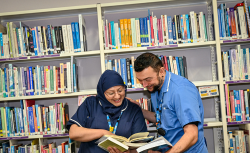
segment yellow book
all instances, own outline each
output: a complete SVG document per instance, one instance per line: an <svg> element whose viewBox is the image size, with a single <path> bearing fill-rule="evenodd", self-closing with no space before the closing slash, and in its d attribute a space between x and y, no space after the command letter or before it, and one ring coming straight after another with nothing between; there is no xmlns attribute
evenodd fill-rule
<svg viewBox="0 0 250 153"><path fill-rule="evenodd" d="M135 149L142 146L148 143L144 143L151 140L155 137L153 136L148 136L149 132L139 132L141 133L136 133L132 135L128 138L122 136L114 135L105 135L99 139L96 143L98 144L98 146L105 150L107 150L108 147L115 147L121 151L123 152L129 149Z"/></svg>
<svg viewBox="0 0 250 153"><path fill-rule="evenodd" d="M125 37L124 24L124 19L120 19L120 26L121 34L121 38L122 48L125 48Z"/></svg>
<svg viewBox="0 0 250 153"><path fill-rule="evenodd" d="M124 19L124 24L125 38L125 48L129 48L129 37L128 24L128 19Z"/></svg>
<svg viewBox="0 0 250 153"><path fill-rule="evenodd" d="M129 47L132 48L133 47L132 44L132 34L131 23L131 19L128 19L128 35Z"/></svg>

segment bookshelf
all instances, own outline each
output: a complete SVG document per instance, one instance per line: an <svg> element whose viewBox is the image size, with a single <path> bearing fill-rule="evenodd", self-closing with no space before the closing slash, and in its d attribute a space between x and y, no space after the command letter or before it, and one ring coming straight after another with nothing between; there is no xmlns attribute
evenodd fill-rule
<svg viewBox="0 0 250 153"><path fill-rule="evenodd" d="M225 152L228 153L228 137L227 135L228 125L249 124L249 121L235 122L227 123L226 118L224 91L224 83L228 84L249 83L249 80L233 81L224 82L223 77L221 54L221 47L229 45L234 45L240 43L246 44L250 42L250 38L233 40L220 40L219 33L218 13L216 9L212 9L212 13L214 16L214 39L209 37L210 41L204 42L185 44L175 44L162 46L144 47L109 50L105 50L103 46L104 42L103 40L102 23L103 18L116 21L121 18L142 17L147 16L147 8L154 12L154 15L158 16L164 12L171 16L192 11L198 12L202 11L208 14L209 7L215 8L221 3L216 0L206 1L194 0L178 1L148 0L146 1L129 1L88 5L32 10L0 13L0 20L2 24L9 22L16 22L21 21L31 26L46 25L48 24L57 25L67 24L76 20L78 14L82 14L85 20L87 32L87 42L88 48L87 52L58 54L53 55L35 56L22 57L14 58L0 59L0 64L5 63L17 63L21 65L34 65L38 63L52 62L57 63L60 61L68 61L71 56L77 58L78 66L81 67L79 75L79 92L64 94L52 94L33 96L14 97L6 98L0 98L0 102L4 102L15 103L19 100L26 99L40 99L39 103L45 103L49 100L53 100L59 98L64 99L75 100L78 95L92 95L96 94L96 85L101 73L105 71L105 59L119 58L124 57L137 56L143 52L150 52L158 54L179 56L183 55L187 56L188 64L189 79L197 86L219 85L219 97L220 105L221 121L211 122L204 123L204 128L211 133L212 127L221 127L223 130L223 135ZM68 137L68 134L53 134L51 135L37 135L17 137L0 138L0 140L13 140L55 138ZM212 72L212 68L214 64L211 60L211 46L215 51L215 55L217 63L215 67L217 71L216 79L213 79ZM145 89L141 88L136 88L132 89L128 89L128 96L131 92L133 94L132 98L137 94L144 96ZM214 97L210 97L202 100L207 103L213 105ZM77 101L75 104L70 116L72 116L77 107ZM214 152L213 148L209 148L209 152ZM175 8L182 8L180 10Z"/></svg>

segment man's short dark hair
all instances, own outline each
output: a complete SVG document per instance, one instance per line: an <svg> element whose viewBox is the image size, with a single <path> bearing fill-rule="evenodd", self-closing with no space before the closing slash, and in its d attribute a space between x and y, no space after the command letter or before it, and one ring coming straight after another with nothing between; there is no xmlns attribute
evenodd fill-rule
<svg viewBox="0 0 250 153"><path fill-rule="evenodd" d="M134 68L136 72L140 72L144 70L144 69L149 67L149 66L153 68L155 72L157 72L158 73L161 67L163 67L162 61L155 55L151 53L144 53L142 54L136 58L135 62L134 63Z"/></svg>

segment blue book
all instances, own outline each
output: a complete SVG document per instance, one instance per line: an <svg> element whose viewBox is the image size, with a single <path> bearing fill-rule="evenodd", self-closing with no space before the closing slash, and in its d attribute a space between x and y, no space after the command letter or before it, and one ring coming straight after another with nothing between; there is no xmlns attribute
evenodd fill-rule
<svg viewBox="0 0 250 153"><path fill-rule="evenodd" d="M6 148L9 147L10 147L9 141L5 142L2 143L3 153L7 153L9 152L6 152Z"/></svg>
<svg viewBox="0 0 250 153"><path fill-rule="evenodd" d="M25 88L26 90L25 89L26 94L26 96L28 96L28 92L26 92L27 89L28 91L28 85L27 74L28 72L26 71L28 70L24 71L24 76L25 84Z"/></svg>
<svg viewBox="0 0 250 153"><path fill-rule="evenodd" d="M19 120L18 115L18 111L17 113L18 109L19 108L14 108L14 112L16 125L16 131L14 131L18 134L20 131Z"/></svg>
<svg viewBox="0 0 250 153"><path fill-rule="evenodd" d="M30 131L28 132L32 133L30 134L35 133L35 128L33 114L33 108L32 107L28 107L28 115L29 125L29 129Z"/></svg>
<svg viewBox="0 0 250 153"><path fill-rule="evenodd" d="M15 146L11 146L11 153L16 153Z"/></svg>
<svg viewBox="0 0 250 153"><path fill-rule="evenodd" d="M240 99L240 95L238 90L234 90L235 94L235 98L237 107L237 111L238 115L235 117L239 119L236 121L241 121L241 106Z"/></svg>
<svg viewBox="0 0 250 153"><path fill-rule="evenodd" d="M227 25L227 37L230 37L230 32L229 19L230 17L227 11L226 11ZM246 21L246 23L247 23L247 22Z"/></svg>
<svg viewBox="0 0 250 153"><path fill-rule="evenodd" d="M80 52L81 48L80 39L79 24L78 22L75 22L75 31L77 46L77 52Z"/></svg>
<svg viewBox="0 0 250 153"><path fill-rule="evenodd" d="M8 85L7 76L7 72L8 74L7 68L4 68L4 75L5 87L6 97L9 97L8 90L8 88L7 83Z"/></svg>
<svg viewBox="0 0 250 153"><path fill-rule="evenodd" d="M29 67L29 71L30 85L30 91L31 89L30 95L34 95L34 86L33 81L34 83L33 78L32 67Z"/></svg>
<svg viewBox="0 0 250 153"><path fill-rule="evenodd" d="M115 60L113 59L111 60L112 64L112 68L115 72Z"/></svg>
<svg viewBox="0 0 250 153"><path fill-rule="evenodd" d="M47 29L48 37L49 44L46 44L49 46L49 50L48 53L50 54L54 54L54 52L52 42L51 30L52 30L50 25L47 25Z"/></svg>
<svg viewBox="0 0 250 153"><path fill-rule="evenodd" d="M144 28L143 24L144 26L143 22L143 18L139 18L140 26L140 35L141 43L141 47L144 47L145 45L144 32Z"/></svg>
<svg viewBox="0 0 250 153"><path fill-rule="evenodd" d="M131 63L130 66L130 74L131 78L132 88L135 88L135 83L133 71L133 67Z"/></svg>
<svg viewBox="0 0 250 153"><path fill-rule="evenodd" d="M16 28L16 33L17 41L18 51L18 55L21 56L21 52L20 43L21 45L20 41L18 29L20 28ZM1 49L0 48L0 50L1 50Z"/></svg>
<svg viewBox="0 0 250 153"><path fill-rule="evenodd" d="M181 76L180 66L179 61L179 59L176 55L175 60L176 58L176 62L178 73L178 75Z"/></svg>
<svg viewBox="0 0 250 153"><path fill-rule="evenodd" d="M144 26L143 24L144 30L144 36L145 46L149 46L148 32L148 26L147 21L147 17L145 17L143 18L143 22Z"/></svg>
<svg viewBox="0 0 250 153"><path fill-rule="evenodd" d="M41 76L41 90L43 96L45 93L45 89L44 76L44 66L40 66Z"/></svg>
<svg viewBox="0 0 250 153"><path fill-rule="evenodd" d="M182 43L185 43L185 39L184 26L184 16L182 15L180 15L181 19L181 33L182 39Z"/></svg>
<svg viewBox="0 0 250 153"><path fill-rule="evenodd" d="M23 114L24 107L23 106L23 100L20 100L20 104L21 108L20 107L21 111L20 109L21 115L21 128L22 132L20 133L24 133L25 132L24 129L24 120L26 120L22 117L24 117Z"/></svg>
<svg viewBox="0 0 250 153"><path fill-rule="evenodd" d="M189 15L188 14L184 15L187 16L185 18L186 20L186 24L187 28L186 26L187 30L187 35L188 43L191 43L190 30L189 24L190 26L189 21ZM202 22L202 21L201 20L201 22Z"/></svg>
<svg viewBox="0 0 250 153"><path fill-rule="evenodd" d="M233 80L232 77L232 68L231 61L230 57L231 59L230 52L232 50L227 51L228 53L228 60L229 74L229 79L232 80Z"/></svg>
<svg viewBox="0 0 250 153"><path fill-rule="evenodd" d="M117 59L117 72L120 73L119 61Z"/></svg>
<svg viewBox="0 0 250 153"><path fill-rule="evenodd" d="M224 8L223 4L220 4L220 9L221 17L221 21L222 25L221 23L222 27L222 37L225 38L226 37L226 33L225 29L226 31L225 27L225 23L224 12Z"/></svg>
<svg viewBox="0 0 250 153"><path fill-rule="evenodd" d="M119 35L120 46L118 46L118 49L122 49L121 36L121 32L120 27L118 27Z"/></svg>
<svg viewBox="0 0 250 153"><path fill-rule="evenodd" d="M246 48L244 48L243 51L243 62L244 66L242 67L244 67L244 71L243 75L245 76L245 80L246 79L250 78L248 77L247 64L246 50Z"/></svg>
<svg viewBox="0 0 250 153"><path fill-rule="evenodd" d="M172 21L171 16L167 16L168 32L169 40L169 44L173 44L173 34L172 25Z"/></svg>
<svg viewBox="0 0 250 153"><path fill-rule="evenodd" d="M3 57L4 56L3 45L3 39L1 31L0 33L0 46L1 56Z"/></svg>
<svg viewBox="0 0 250 153"><path fill-rule="evenodd" d="M167 57L168 68L169 72L171 72L171 68L170 64L169 57Z"/></svg>
<svg viewBox="0 0 250 153"><path fill-rule="evenodd" d="M185 77L184 66L183 65L183 61L182 57L178 57L178 59L180 70L181 76Z"/></svg>
<svg viewBox="0 0 250 153"><path fill-rule="evenodd" d="M175 22L174 17L172 22L173 36L173 44L177 44L177 38L176 33Z"/></svg>
<svg viewBox="0 0 250 153"><path fill-rule="evenodd" d="M36 34L37 38L36 36L37 40L36 39L37 43L38 46L37 47L38 54L41 55L41 47L43 46L40 46L40 41L39 37L40 37L38 30L38 26L34 27L36 28Z"/></svg>
<svg viewBox="0 0 250 153"><path fill-rule="evenodd" d="M32 30L33 39L33 43L34 47L35 56L38 56L38 51L37 46L36 39L35 35L36 37L35 30L36 29Z"/></svg>
<svg viewBox="0 0 250 153"><path fill-rule="evenodd" d="M76 37L75 24L73 21L71 24L72 34L73 40L74 52L77 52L77 42Z"/></svg>
<svg viewBox="0 0 250 153"><path fill-rule="evenodd" d="M219 8L217 9L218 17L219 30L219 34L221 41L222 39L222 30L221 17L221 13L219 12L221 12Z"/></svg>
<svg viewBox="0 0 250 153"><path fill-rule="evenodd" d="M39 118L38 115L39 117L38 112L38 107L40 106L44 106L42 105L35 104L35 110L37 121L37 127L39 133L40 131L40 127Z"/></svg>
<svg viewBox="0 0 250 153"><path fill-rule="evenodd" d="M121 58L120 60L121 66L121 75L123 79L125 85L127 85L127 72L126 63L126 59L125 58Z"/></svg>
<svg viewBox="0 0 250 153"><path fill-rule="evenodd" d="M20 129L19 130L20 133L24 133L23 120L24 120L22 114L22 109L20 108L16 109L18 110L19 124Z"/></svg>
<svg viewBox="0 0 250 153"><path fill-rule="evenodd" d="M65 147L65 153L68 153L68 144L66 144Z"/></svg>
<svg viewBox="0 0 250 153"><path fill-rule="evenodd" d="M111 21L110 23L111 29L111 33L112 45L112 49L116 49L116 45L115 32L114 21Z"/></svg>
<svg viewBox="0 0 250 153"><path fill-rule="evenodd" d="M15 90L14 79L13 68L12 64L9 64L9 83L10 97L15 97L15 91L14 88Z"/></svg>
<svg viewBox="0 0 250 153"><path fill-rule="evenodd" d="M5 107L6 113L6 121L7 129L6 133L7 131L7 136L10 137L10 130L9 121L10 123L9 118L9 110L10 108L9 107Z"/></svg>

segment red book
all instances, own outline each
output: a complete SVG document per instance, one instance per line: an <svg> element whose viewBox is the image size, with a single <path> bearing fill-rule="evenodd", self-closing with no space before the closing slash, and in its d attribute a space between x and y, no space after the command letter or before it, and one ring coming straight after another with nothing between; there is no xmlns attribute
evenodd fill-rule
<svg viewBox="0 0 250 153"><path fill-rule="evenodd" d="M169 71L168 66L167 60L166 56L162 57L164 58L165 68L168 72Z"/></svg>
<svg viewBox="0 0 250 153"><path fill-rule="evenodd" d="M25 117L28 117L28 107L32 107L32 105L35 105L35 100L24 100L24 104L27 116ZM29 121L27 118L27 122L28 130L29 132L27 133L30 133L29 126Z"/></svg>
<svg viewBox="0 0 250 153"><path fill-rule="evenodd" d="M62 153L65 153L65 145L68 144L68 141L64 142L61 143L62 147Z"/></svg>
<svg viewBox="0 0 250 153"><path fill-rule="evenodd" d="M235 11L237 7L242 6L243 8L244 4L243 3L239 3L234 6Z"/></svg>

